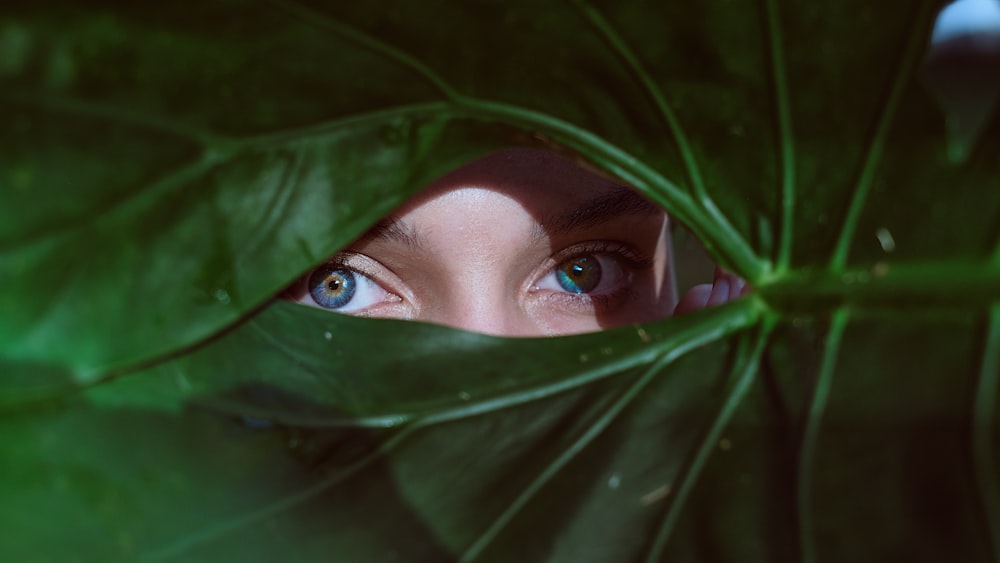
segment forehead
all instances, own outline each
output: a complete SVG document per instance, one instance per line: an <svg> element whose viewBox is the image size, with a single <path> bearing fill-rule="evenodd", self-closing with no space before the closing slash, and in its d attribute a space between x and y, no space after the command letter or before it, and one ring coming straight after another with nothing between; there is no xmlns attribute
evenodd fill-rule
<svg viewBox="0 0 1000 563"><path fill-rule="evenodd" d="M543 150L519 148L499 151L464 165L435 181L396 213L403 214L408 210L453 191L465 188L478 188L491 191L517 201L531 213L546 216L555 211L573 207L603 195L622 190L624 185L585 168L564 157Z"/></svg>

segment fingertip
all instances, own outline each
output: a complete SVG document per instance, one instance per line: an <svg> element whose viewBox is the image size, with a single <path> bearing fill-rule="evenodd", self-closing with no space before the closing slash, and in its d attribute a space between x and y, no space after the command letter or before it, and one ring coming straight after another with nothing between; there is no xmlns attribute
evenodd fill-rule
<svg viewBox="0 0 1000 563"><path fill-rule="evenodd" d="M730 295L731 283L728 275L725 275L718 277L712 287L707 304L709 306L713 306L720 305L726 302L730 299Z"/></svg>
<svg viewBox="0 0 1000 563"><path fill-rule="evenodd" d="M704 308L707 304L712 293L713 286L709 284L700 284L687 291L674 310L674 315L682 314Z"/></svg>

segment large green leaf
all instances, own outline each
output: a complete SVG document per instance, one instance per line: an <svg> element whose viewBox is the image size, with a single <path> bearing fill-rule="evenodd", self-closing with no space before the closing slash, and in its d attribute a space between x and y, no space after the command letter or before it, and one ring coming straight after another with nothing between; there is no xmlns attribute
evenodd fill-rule
<svg viewBox="0 0 1000 563"><path fill-rule="evenodd" d="M1000 118L995 117L959 146L923 82L921 65L938 2L621 2L431 1L364 4L217 1L195 3L8 2L0 16L0 269L0 360L4 434L0 554L11 560L342 560L347 561L1000 560L1000 477L996 407L1000 387ZM695 231L718 260L754 283L753 295L715 310L596 334L540 340L494 338L420 324L357 319L272 301L274 293L435 176L490 149L540 140L570 146L658 201Z"/></svg>

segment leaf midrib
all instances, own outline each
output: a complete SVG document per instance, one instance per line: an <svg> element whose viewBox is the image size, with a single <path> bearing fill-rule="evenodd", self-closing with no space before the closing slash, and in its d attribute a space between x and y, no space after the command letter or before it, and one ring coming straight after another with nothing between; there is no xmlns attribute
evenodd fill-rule
<svg viewBox="0 0 1000 563"><path fill-rule="evenodd" d="M923 314L929 306L962 309L981 309L995 302L1000 302L1000 264L992 259L974 260L953 259L902 263L896 262L883 262L868 266L857 266L834 272L818 269L802 268L789 271L754 288L768 304L794 303L818 313L828 312L846 303L861 306L872 306L886 310L895 310L899 314ZM900 306L904 302L921 304L916 308Z"/></svg>

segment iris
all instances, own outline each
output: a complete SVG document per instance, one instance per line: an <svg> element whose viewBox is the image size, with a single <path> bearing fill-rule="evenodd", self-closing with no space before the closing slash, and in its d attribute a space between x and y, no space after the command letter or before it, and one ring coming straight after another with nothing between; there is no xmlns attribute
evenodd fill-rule
<svg viewBox="0 0 1000 563"><path fill-rule="evenodd" d="M597 258L591 255L585 255L568 259L557 266L556 275L559 285L568 292L580 294L593 291L601 281L602 269Z"/></svg>
<svg viewBox="0 0 1000 563"><path fill-rule="evenodd" d="M357 282L355 274L351 271L336 265L329 265L316 269L310 277L308 285L310 294L313 300L322 307L330 309L338 309L347 305L353 298L357 289Z"/></svg>

